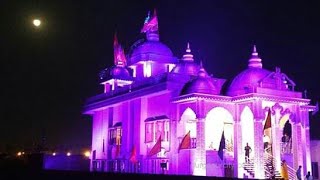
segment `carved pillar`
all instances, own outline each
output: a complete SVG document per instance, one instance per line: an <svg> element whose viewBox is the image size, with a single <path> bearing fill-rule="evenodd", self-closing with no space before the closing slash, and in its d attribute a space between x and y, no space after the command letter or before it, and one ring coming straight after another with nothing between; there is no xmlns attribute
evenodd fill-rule
<svg viewBox="0 0 320 180"><path fill-rule="evenodd" d="M254 119L254 154L255 159L254 162L254 166L255 178L261 179L265 178L264 163L264 153L263 134L263 118L259 117L258 117Z"/></svg>
<svg viewBox="0 0 320 180"><path fill-rule="evenodd" d="M203 167L206 163L206 158L205 139L205 119L203 118L198 118L197 123L197 143L195 159L196 167ZM194 174L192 175L205 176L206 176L206 168L195 168L194 170Z"/></svg>
<svg viewBox="0 0 320 180"><path fill-rule="evenodd" d="M242 162L240 158L241 158L240 154L242 153L242 141L241 126L239 121L237 119L234 124L234 158L234 177L238 177L239 178L243 177L243 167L238 163Z"/></svg>
<svg viewBox="0 0 320 180"><path fill-rule="evenodd" d="M273 117L271 121L272 121L272 154L276 161L275 164L275 169L280 172L281 168L281 148L280 144L282 136L281 131L279 125L279 120L281 116L281 112L283 109L277 102L272 108L274 116Z"/></svg>

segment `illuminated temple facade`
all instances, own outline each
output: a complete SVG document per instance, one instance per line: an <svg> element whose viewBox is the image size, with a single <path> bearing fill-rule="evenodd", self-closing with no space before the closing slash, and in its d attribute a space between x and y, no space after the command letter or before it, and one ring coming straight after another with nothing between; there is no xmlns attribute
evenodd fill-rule
<svg viewBox="0 0 320 180"><path fill-rule="evenodd" d="M144 39L136 42L130 52L125 53L115 35L114 46L114 66L103 70L100 75L100 82L104 88L104 92L88 99L84 108L84 114L92 115L92 138L91 171L160 174L180 174L184 175L261 178L269 177L273 175L280 176L281 161L286 160L290 177L295 177L295 171L301 164L304 176L307 171L311 171L309 125L309 112L315 110L308 99L304 98L303 93L295 91L295 83L283 72L277 67L273 70L265 69L254 45L251 55L248 51L248 66L228 83L226 79L209 75L209 70L193 56L189 43L184 54L176 58L168 46L162 43L159 37L157 16L154 12L153 17L148 16L145 21L141 32L145 35ZM245 162L245 147L247 143L251 148L249 162ZM271 128L264 130L266 120L270 109ZM182 142L188 136L188 148L179 149ZM160 147L156 148L159 137L161 137ZM150 151L157 153L150 155ZM247 63L243 60L237 62Z"/></svg>

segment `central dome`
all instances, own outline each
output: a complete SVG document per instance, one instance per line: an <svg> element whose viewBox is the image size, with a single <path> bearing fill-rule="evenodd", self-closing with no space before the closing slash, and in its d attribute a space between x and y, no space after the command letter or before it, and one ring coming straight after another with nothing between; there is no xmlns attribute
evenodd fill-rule
<svg viewBox="0 0 320 180"><path fill-rule="evenodd" d="M130 56L130 64L134 64L140 61L151 60L149 61L154 61L162 63L175 63L173 56L173 54L169 47L159 41L159 35L155 32L148 32L147 35L147 40L134 49Z"/></svg>

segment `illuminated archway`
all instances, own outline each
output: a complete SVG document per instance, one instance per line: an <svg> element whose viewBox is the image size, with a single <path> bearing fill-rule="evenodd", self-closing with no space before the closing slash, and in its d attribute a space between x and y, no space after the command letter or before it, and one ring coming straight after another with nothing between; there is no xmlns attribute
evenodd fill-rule
<svg viewBox="0 0 320 180"><path fill-rule="evenodd" d="M179 137L184 136L190 129L190 137L192 138L196 138L196 115L194 111L190 108L187 108L183 113L180 120L178 130L178 137L181 136Z"/></svg>
<svg viewBox="0 0 320 180"><path fill-rule="evenodd" d="M292 153L292 129L291 118L290 120L291 113L286 113L288 114L284 114L280 119L279 122L280 131L282 131L281 146L281 152L284 153Z"/></svg>
<svg viewBox="0 0 320 180"><path fill-rule="evenodd" d="M209 111L207 114L205 122L205 146L207 150L217 150L218 151L223 131L225 138L226 150L230 152L233 152L233 141L234 143L233 136L234 129L233 126L233 118L229 111L224 108L220 107L216 107Z"/></svg>
<svg viewBox="0 0 320 180"><path fill-rule="evenodd" d="M241 121L242 137L242 146L243 158L240 158L244 160L245 162L244 155L244 149L247 143L251 148L252 152L250 154L250 158L254 156L254 135L254 118L253 114L251 110L248 106L245 106L242 112L240 117Z"/></svg>

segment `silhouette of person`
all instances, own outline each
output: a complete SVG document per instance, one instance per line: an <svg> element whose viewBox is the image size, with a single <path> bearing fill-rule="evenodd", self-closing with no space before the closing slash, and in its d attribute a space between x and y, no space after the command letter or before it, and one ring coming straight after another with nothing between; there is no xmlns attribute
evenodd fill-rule
<svg viewBox="0 0 320 180"><path fill-rule="evenodd" d="M247 143L244 150L245 150L245 162L249 162L250 154L250 153L252 150L250 146L247 144L249 143Z"/></svg>
<svg viewBox="0 0 320 180"><path fill-rule="evenodd" d="M313 180L313 178L310 172L309 170L306 176L306 179L309 180Z"/></svg>
<svg viewBox="0 0 320 180"><path fill-rule="evenodd" d="M301 170L302 166L300 165L296 172L297 179L300 180L302 179L301 174Z"/></svg>

